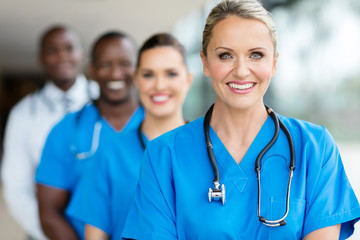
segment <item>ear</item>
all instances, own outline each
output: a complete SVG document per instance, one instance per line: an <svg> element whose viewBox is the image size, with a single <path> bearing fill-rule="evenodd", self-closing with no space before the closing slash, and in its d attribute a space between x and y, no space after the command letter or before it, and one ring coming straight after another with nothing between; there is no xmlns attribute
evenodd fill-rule
<svg viewBox="0 0 360 240"><path fill-rule="evenodd" d="M278 51L277 53L276 51L274 58L272 69L272 77L276 75L277 69L277 63L279 55Z"/></svg>
<svg viewBox="0 0 360 240"><path fill-rule="evenodd" d="M186 82L187 82L188 88L187 90L189 90L192 84L193 80L193 76L190 72L189 74L188 72Z"/></svg>
<svg viewBox="0 0 360 240"><path fill-rule="evenodd" d="M205 56L203 51L201 49L200 54L200 55L203 65L203 69L204 75L209 78L210 78L210 72L208 68L207 57Z"/></svg>
<svg viewBox="0 0 360 240"><path fill-rule="evenodd" d="M40 54L42 53L38 54L37 59L37 63L38 61L39 66L43 67L44 66L44 62L42 54Z"/></svg>
<svg viewBox="0 0 360 240"><path fill-rule="evenodd" d="M137 69L134 73L133 81L136 88L137 89L139 89L139 73Z"/></svg>
<svg viewBox="0 0 360 240"><path fill-rule="evenodd" d="M95 67L93 63L90 63L88 67L89 74L90 78L96 81L97 81L95 71Z"/></svg>

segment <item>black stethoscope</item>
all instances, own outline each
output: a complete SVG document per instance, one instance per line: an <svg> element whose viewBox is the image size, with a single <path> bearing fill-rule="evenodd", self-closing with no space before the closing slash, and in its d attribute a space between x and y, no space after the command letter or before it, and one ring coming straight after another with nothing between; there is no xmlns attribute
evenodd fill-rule
<svg viewBox="0 0 360 240"><path fill-rule="evenodd" d="M145 150L145 148L146 146L143 138L141 128L143 123L142 121L137 130L138 136L139 139L143 150Z"/></svg>
<svg viewBox="0 0 360 240"><path fill-rule="evenodd" d="M295 152L293 142L291 135L286 127L283 123L278 117L276 113L269 107L265 106L268 113L272 118L274 122L275 126L275 131L274 135L271 140L259 154L256 159L255 166L255 170L257 174L258 190L258 207L257 212L259 221L268 226L273 227L282 226L286 224L285 218L287 217L289 210L290 187L294 169L295 169ZM264 155L273 145L276 141L278 137L279 133L279 126L283 131L287 138L290 150L289 178L287 190L286 206L286 210L284 216L277 220L267 220L265 217L261 216L261 190L260 181L261 159ZM213 199L217 201L221 199L224 206L225 203L225 188L224 184L220 184L219 173L216 162L209 133L210 121L214 105L212 105L207 112L205 116L204 123L204 129L205 137L207 148L208 155L212 166L215 178L213 179L214 189L210 188L208 193L209 203Z"/></svg>

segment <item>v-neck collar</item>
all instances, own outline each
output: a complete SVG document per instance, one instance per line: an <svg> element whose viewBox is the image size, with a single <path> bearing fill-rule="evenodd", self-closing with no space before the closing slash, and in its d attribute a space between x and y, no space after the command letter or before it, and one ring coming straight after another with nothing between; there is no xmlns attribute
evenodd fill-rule
<svg viewBox="0 0 360 240"><path fill-rule="evenodd" d="M220 177L220 181L226 178L230 180L242 194L250 176L255 176L255 161L257 156L260 152L267 144L270 141L274 134L274 124L272 119L269 115L266 120L240 163L241 164L237 164L237 163L226 148L210 124L210 136L213 147L216 160L219 169Z"/></svg>

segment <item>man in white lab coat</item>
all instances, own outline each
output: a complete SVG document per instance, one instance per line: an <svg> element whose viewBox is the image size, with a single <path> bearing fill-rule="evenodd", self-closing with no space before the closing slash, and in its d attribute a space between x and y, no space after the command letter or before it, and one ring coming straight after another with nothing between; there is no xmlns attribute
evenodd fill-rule
<svg viewBox="0 0 360 240"><path fill-rule="evenodd" d="M56 123L68 112L77 111L92 98L98 97L98 87L95 82L90 82L81 74L84 56L80 40L74 31L64 26L54 26L47 30L40 39L39 54L39 61L48 80L40 90L26 96L14 106L9 115L5 131L3 159L1 175L3 186L3 194L10 213L17 221L31 239L42 240L46 238L41 229L39 219L35 188L34 175L39 162L44 143L49 132Z"/></svg>

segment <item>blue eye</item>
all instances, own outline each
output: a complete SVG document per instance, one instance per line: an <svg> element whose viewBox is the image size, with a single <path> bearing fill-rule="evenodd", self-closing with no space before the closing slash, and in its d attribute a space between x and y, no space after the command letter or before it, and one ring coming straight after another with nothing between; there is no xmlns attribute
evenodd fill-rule
<svg viewBox="0 0 360 240"><path fill-rule="evenodd" d="M231 59L232 57L232 55L230 53L226 52L219 54L219 58L223 60Z"/></svg>
<svg viewBox="0 0 360 240"><path fill-rule="evenodd" d="M260 59L263 58L264 54L260 52L253 52L252 54L251 52L250 58L256 59Z"/></svg>

